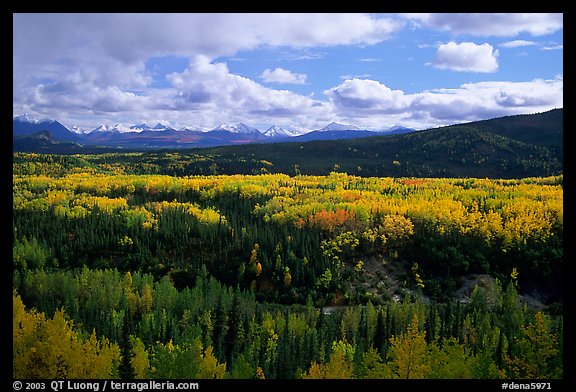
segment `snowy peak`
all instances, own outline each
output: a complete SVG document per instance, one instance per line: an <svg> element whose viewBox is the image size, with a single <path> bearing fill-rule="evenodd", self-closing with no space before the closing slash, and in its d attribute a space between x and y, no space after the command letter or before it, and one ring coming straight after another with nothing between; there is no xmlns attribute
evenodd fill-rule
<svg viewBox="0 0 576 392"><path fill-rule="evenodd" d="M56 120L46 118L38 120L27 114L13 117L13 135L31 135L43 131L47 131L56 139L66 141L75 141L80 140L80 136L76 133L67 128Z"/></svg>
<svg viewBox="0 0 576 392"><path fill-rule="evenodd" d="M91 133L97 133L112 132L112 127L105 124L103 124L98 127L94 129Z"/></svg>
<svg viewBox="0 0 576 392"><path fill-rule="evenodd" d="M141 131L146 130L150 129L150 126L144 123L136 125L134 125L129 128L136 132L143 132Z"/></svg>
<svg viewBox="0 0 576 392"><path fill-rule="evenodd" d="M206 132L206 130L204 128L196 126L184 126L184 127L179 129L179 131L186 132Z"/></svg>
<svg viewBox="0 0 576 392"><path fill-rule="evenodd" d="M71 131L77 134L81 134L80 135L88 133L89 131L83 129L78 126L75 125L70 128Z"/></svg>
<svg viewBox="0 0 576 392"><path fill-rule="evenodd" d="M213 131L227 131L231 133L246 134L258 134L261 132L257 129L246 125L246 124L242 123L234 124L224 123L213 129Z"/></svg>
<svg viewBox="0 0 576 392"><path fill-rule="evenodd" d="M149 130L158 131L163 131L172 129L170 127L160 123L157 123L154 127L149 129Z"/></svg>
<svg viewBox="0 0 576 392"><path fill-rule="evenodd" d="M92 133L94 132L99 133L122 133L135 132L135 130L130 127L127 127L121 124L117 124L113 126L105 125L107 124L102 124L91 132Z"/></svg>
<svg viewBox="0 0 576 392"><path fill-rule="evenodd" d="M134 132L153 131L161 131L172 130L174 129L161 123L156 124L154 127L152 127L145 123L141 123L143 124L134 125L129 128Z"/></svg>
<svg viewBox="0 0 576 392"><path fill-rule="evenodd" d="M31 116L26 113L22 114L24 115L20 115L13 117L13 121L18 122L37 123L38 121Z"/></svg>
<svg viewBox="0 0 576 392"><path fill-rule="evenodd" d="M46 118L38 120L26 113L22 114L24 115L20 115L13 117L13 122L18 122L34 124L51 123L55 123L56 121L55 120Z"/></svg>
<svg viewBox="0 0 576 392"><path fill-rule="evenodd" d="M359 130L361 129L353 125L349 125L341 124L334 122L329 123L327 126L320 129L318 131L322 132L327 131L340 131L355 130Z"/></svg>
<svg viewBox="0 0 576 392"><path fill-rule="evenodd" d="M134 131L129 127L125 126L122 124L116 124L113 129L115 131L119 133L123 133L132 132Z"/></svg>
<svg viewBox="0 0 576 392"><path fill-rule="evenodd" d="M304 133L305 132L300 131L297 129L291 127L286 129L275 125L269 128L264 132L262 133L267 137L291 137L298 136Z"/></svg>

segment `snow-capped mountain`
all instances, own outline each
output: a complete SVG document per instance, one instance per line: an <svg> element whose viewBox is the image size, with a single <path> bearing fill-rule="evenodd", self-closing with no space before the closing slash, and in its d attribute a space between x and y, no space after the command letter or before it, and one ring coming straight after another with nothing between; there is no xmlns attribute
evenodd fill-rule
<svg viewBox="0 0 576 392"><path fill-rule="evenodd" d="M154 131L159 131L174 130L172 127L165 125L161 123L159 123L154 126L154 127L149 129L149 130Z"/></svg>
<svg viewBox="0 0 576 392"><path fill-rule="evenodd" d="M113 126L111 126L104 124L101 125L89 133L120 133L139 132L131 127L129 127L125 126L119 123Z"/></svg>
<svg viewBox="0 0 576 392"><path fill-rule="evenodd" d="M94 133L103 132L101 133L107 132L111 132L113 127L110 126L105 124L103 124L94 129L90 132L88 133Z"/></svg>
<svg viewBox="0 0 576 392"><path fill-rule="evenodd" d="M145 130L147 130L151 128L150 126L144 123L141 124L130 126L130 130L131 129L135 132L141 132Z"/></svg>
<svg viewBox="0 0 576 392"><path fill-rule="evenodd" d="M382 133L395 134L400 134L409 133L415 131L415 129L399 125L395 125L383 131L381 131Z"/></svg>
<svg viewBox="0 0 576 392"><path fill-rule="evenodd" d="M292 137L301 135L307 132L293 127L286 128L278 127L280 126L273 125L265 131L263 133L264 136L272 138L279 137Z"/></svg>
<svg viewBox="0 0 576 392"><path fill-rule="evenodd" d="M187 132L207 132L207 130L201 127L197 126L192 126L188 125L178 129L178 131Z"/></svg>
<svg viewBox="0 0 576 392"><path fill-rule="evenodd" d="M55 120L43 119L45 120L39 120L34 118L25 112L23 115L18 115L13 117L13 122L19 122L24 123L37 124L41 122L51 122Z"/></svg>
<svg viewBox="0 0 576 392"><path fill-rule="evenodd" d="M35 134L39 132L46 131L50 133L55 139L66 141L80 141L81 136L73 132L57 121L52 119L44 119L38 120L27 114L26 114L13 117L13 135L18 136Z"/></svg>
<svg viewBox="0 0 576 392"><path fill-rule="evenodd" d="M81 134L79 135L85 134L89 132L90 132L90 130L86 130L81 128L80 127L75 125L70 128L71 131L77 134Z"/></svg>
<svg viewBox="0 0 576 392"><path fill-rule="evenodd" d="M13 116L13 136L31 136L40 132L46 131L57 141L72 141L77 143L121 147L145 148L166 147L207 147L236 144L255 143L273 143L294 140L300 141L319 140L337 140L372 136L378 134L397 134L411 132L412 129L399 126L395 126L377 131L362 130L356 126L333 122L318 130L311 130L293 126L285 127L274 125L262 132L257 128L241 123L224 123L212 129L203 128L193 125L187 125L177 129L161 123L151 126L145 123L129 126L119 123L113 125L103 124L92 130L74 126L69 129L57 121L50 119L38 120L27 114Z"/></svg>
<svg viewBox="0 0 576 392"><path fill-rule="evenodd" d="M335 122L331 122L331 123L324 127L318 130L319 132L332 131L344 131L355 130L359 130L361 129L353 125L349 125L341 124Z"/></svg>
<svg viewBox="0 0 576 392"><path fill-rule="evenodd" d="M231 133L242 134L262 134L257 128L250 127L243 123L234 124L224 123L211 130L214 131L226 131Z"/></svg>

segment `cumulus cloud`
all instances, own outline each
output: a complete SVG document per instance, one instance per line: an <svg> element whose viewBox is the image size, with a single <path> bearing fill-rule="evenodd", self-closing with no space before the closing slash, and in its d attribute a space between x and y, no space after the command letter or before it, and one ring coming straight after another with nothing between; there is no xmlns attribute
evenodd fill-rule
<svg viewBox="0 0 576 392"><path fill-rule="evenodd" d="M493 36L510 37L515 36L521 33L526 33L536 36L546 35L557 31L563 28L563 14L559 13L427 13L421 14L404 14L404 17L416 23L416 25L422 25L426 27L448 32L455 34L467 34L479 36Z"/></svg>
<svg viewBox="0 0 576 392"><path fill-rule="evenodd" d="M334 106L336 114L344 118L354 119L371 123L377 121L389 123L402 123L406 125L418 127L450 124L515 114L540 112L563 107L563 78L559 76L551 80L537 79L525 82L505 82L499 81L467 83L453 89L436 89L411 94L407 94L400 90L393 90L379 81L354 79L345 81L339 85L324 92Z"/></svg>
<svg viewBox="0 0 576 392"><path fill-rule="evenodd" d="M184 110L204 109L206 114L213 116L211 122L219 121L223 118L235 119L242 115L246 121L266 117L273 122L275 118L283 119L290 116L310 115L323 116L327 111L327 105L319 101L285 90L277 90L268 88L250 79L230 73L226 63L214 63L204 56L197 56L183 73L172 73L167 77L173 87L176 100L179 109ZM189 99L190 95L194 97L206 97L200 101Z"/></svg>
<svg viewBox="0 0 576 392"><path fill-rule="evenodd" d="M353 78L355 79L347 80L335 87L327 90L324 93L336 107L344 112L358 110L365 112L378 113L382 114L389 113L396 113L407 109L410 104L410 99L400 90L393 90L383 84L373 80Z"/></svg>
<svg viewBox="0 0 576 392"><path fill-rule="evenodd" d="M291 71L278 67L273 70L268 69L264 70L260 77L266 82L269 83L296 84L306 84L307 75L303 74L292 73Z"/></svg>
<svg viewBox="0 0 576 392"><path fill-rule="evenodd" d="M446 69L461 72L469 72L486 73L495 72L498 68L498 61L497 63L498 52L490 44L486 43L480 45L470 42L463 42L459 44L450 41L449 43L440 45L437 50L436 57L433 63L434 67L441 69Z"/></svg>
<svg viewBox="0 0 576 392"><path fill-rule="evenodd" d="M143 110L147 109L150 101L149 97L139 96L132 92L124 91L116 86L99 86L79 72L75 72L63 76L60 80L47 83L41 83L28 90L26 94L21 97L19 104L35 108L39 110L46 109L57 112L76 111L83 110L90 113L115 112L120 112L134 110Z"/></svg>

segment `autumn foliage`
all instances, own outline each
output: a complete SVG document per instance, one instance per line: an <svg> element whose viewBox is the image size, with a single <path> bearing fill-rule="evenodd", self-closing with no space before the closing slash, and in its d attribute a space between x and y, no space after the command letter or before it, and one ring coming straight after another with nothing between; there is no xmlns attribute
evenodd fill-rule
<svg viewBox="0 0 576 392"><path fill-rule="evenodd" d="M563 272L563 177L511 179L358 177L339 172L324 176L290 176L285 174L178 176L151 173L153 167L140 163L138 167L101 162L74 166L82 157L19 156L13 167L13 377L18 378L423 378L562 378L562 278ZM464 301L454 297L462 278L472 274L491 275L493 286L473 289ZM522 305L519 292L530 286L551 294L546 308L534 309Z"/></svg>

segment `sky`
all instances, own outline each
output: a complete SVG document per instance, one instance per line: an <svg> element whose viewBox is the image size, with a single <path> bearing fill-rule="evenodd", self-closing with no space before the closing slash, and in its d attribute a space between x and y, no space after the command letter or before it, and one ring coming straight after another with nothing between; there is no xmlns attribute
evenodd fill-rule
<svg viewBox="0 0 576 392"><path fill-rule="evenodd" d="M486 13L380 14L345 13L341 14L241 13L192 14L146 13L137 14L53 13L45 14L15 13L13 17L13 116L27 114L33 117L55 119L69 128L76 127L88 131L102 125L166 124L176 128L191 126L210 129L224 123L244 123L264 131L273 125L295 129L318 130L332 121L370 130L383 130L397 125L420 129L510 115L541 112L563 107L563 14L490 14Z"/></svg>

